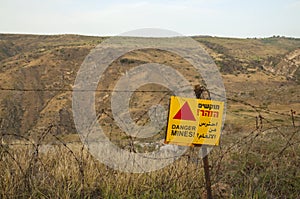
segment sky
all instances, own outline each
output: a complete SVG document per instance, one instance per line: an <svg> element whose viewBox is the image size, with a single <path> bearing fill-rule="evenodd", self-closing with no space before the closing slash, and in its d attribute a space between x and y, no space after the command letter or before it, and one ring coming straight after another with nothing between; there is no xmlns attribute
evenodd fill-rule
<svg viewBox="0 0 300 199"><path fill-rule="evenodd" d="M293 37L300 38L300 0L253 0L249 1L243 0L122 0L112 0L108 1L100 0L0 0L0 33L54 34L74 34L104 36L114 36L129 31L142 28L157 28L171 30L187 36L200 35L205 35L225 37L235 37L244 38L280 36Z"/></svg>

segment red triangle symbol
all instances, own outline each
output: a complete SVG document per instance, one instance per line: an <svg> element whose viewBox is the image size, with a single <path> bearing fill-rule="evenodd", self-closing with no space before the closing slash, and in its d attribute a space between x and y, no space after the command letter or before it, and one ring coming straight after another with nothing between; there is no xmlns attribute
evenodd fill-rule
<svg viewBox="0 0 300 199"><path fill-rule="evenodd" d="M183 106L181 108L176 114L173 118L173 119L186 120L196 121L196 120L190 108L188 103L186 101Z"/></svg>

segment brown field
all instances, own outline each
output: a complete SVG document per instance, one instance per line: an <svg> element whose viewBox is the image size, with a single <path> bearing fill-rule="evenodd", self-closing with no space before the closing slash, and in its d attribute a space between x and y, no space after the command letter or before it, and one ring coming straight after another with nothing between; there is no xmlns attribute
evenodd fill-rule
<svg viewBox="0 0 300 199"><path fill-rule="evenodd" d="M40 36L34 35L14 35L0 34L0 198L206 198L206 192L202 159L198 157L198 147L193 148L172 164L160 170L149 173L133 174L113 170L95 159L82 144L75 128L72 112L72 91L77 72L86 55L98 44L106 38L74 35ZM193 38L211 55L221 72L226 90L227 104L226 120L222 134L220 146L214 148L209 155L212 189L214 198L300 198L300 66L300 39L277 37L258 39L235 39L198 36ZM141 152L156 150L155 145L163 146L164 130L149 139L139 139L126 135L114 122L110 107L111 93L102 89L113 89L118 79L128 70L141 64L154 62L168 65L181 72L193 85L202 84L202 80L184 59L171 53L150 49L131 52L114 61L100 81L96 95L96 110L98 114L103 113L98 121L111 141L125 150ZM131 115L135 122L145 125L149 120L147 110L153 105L158 103L167 108L172 93L157 85L145 85L133 94L130 103ZM143 91L161 91L159 92L138 92Z"/></svg>

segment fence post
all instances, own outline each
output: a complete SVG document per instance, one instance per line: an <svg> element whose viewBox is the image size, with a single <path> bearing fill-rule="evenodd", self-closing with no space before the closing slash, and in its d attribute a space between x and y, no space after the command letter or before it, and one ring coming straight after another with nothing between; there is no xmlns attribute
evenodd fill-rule
<svg viewBox="0 0 300 199"><path fill-rule="evenodd" d="M201 146L202 154L204 157L202 158L204 167L205 181L206 185L207 199L212 199L212 193L211 186L209 162L207 150L206 146L202 145ZM197 99L211 99L210 94L210 93L204 86L196 85L194 89Z"/></svg>
<svg viewBox="0 0 300 199"><path fill-rule="evenodd" d="M209 161L207 152L207 148L206 147L202 145L202 154L204 155L203 160L204 169L205 179L207 195L207 199L212 199L212 192L211 187L210 174Z"/></svg>

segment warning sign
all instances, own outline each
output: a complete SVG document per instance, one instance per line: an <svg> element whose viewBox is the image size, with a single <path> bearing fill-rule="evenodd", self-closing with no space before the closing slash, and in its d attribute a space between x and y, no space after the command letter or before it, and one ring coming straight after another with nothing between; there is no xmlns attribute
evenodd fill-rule
<svg viewBox="0 0 300 199"><path fill-rule="evenodd" d="M200 99L184 98L172 96L171 98L170 105L168 124L166 138L166 143L172 143L180 145L195 145L199 144L212 145L219 145L220 136L222 124L223 111L224 107L224 103L219 101L205 100Z"/></svg>

